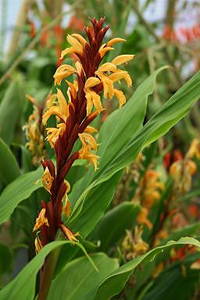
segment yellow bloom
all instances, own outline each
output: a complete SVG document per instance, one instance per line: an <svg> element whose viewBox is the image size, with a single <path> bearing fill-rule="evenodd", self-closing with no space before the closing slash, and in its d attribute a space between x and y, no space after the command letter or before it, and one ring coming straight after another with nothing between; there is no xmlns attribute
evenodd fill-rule
<svg viewBox="0 0 200 300"><path fill-rule="evenodd" d="M73 242L77 242L79 240L75 237L79 235L79 233L74 234L71 230L62 224L60 226L62 231L63 231L64 234L67 239Z"/></svg>
<svg viewBox="0 0 200 300"><path fill-rule="evenodd" d="M65 123L59 123L61 124L57 124L57 128L49 128L45 129L47 130L47 138L46 138L50 144L52 148L53 148L59 136L62 136L66 128L66 127Z"/></svg>
<svg viewBox="0 0 200 300"><path fill-rule="evenodd" d="M82 147L79 152L79 158L88 160L94 167L96 171L97 169L97 168L99 156L90 151L95 150L97 150L98 145L94 137L88 133L87 132L87 131L94 132L93 128L89 127L88 129L86 128L85 132L78 135L82 143Z"/></svg>
<svg viewBox="0 0 200 300"><path fill-rule="evenodd" d="M74 53L81 54L82 54L83 50L84 47L87 42L81 35L77 34L67 35L67 39L68 43L73 47L68 48L63 51L62 51L61 55L61 59L66 55Z"/></svg>
<svg viewBox="0 0 200 300"><path fill-rule="evenodd" d="M94 106L98 112L101 112L103 109L101 102L101 98L100 97L97 93L91 90L92 88L100 83L100 81L98 78L94 77L89 77L91 78L88 78L85 84L85 86L84 90L86 95L87 103L87 115L89 115L94 105Z"/></svg>
<svg viewBox="0 0 200 300"><path fill-rule="evenodd" d="M69 106L62 92L58 88L57 93L57 98L58 102L55 104L49 107L47 111L44 113L43 118L43 124L46 124L51 115L55 115L59 117L61 120L66 121L66 120L69 115Z"/></svg>
<svg viewBox="0 0 200 300"><path fill-rule="evenodd" d="M45 189L50 193L50 190L54 179L51 175L48 168L46 167L44 172L42 176L42 183Z"/></svg>
<svg viewBox="0 0 200 300"><path fill-rule="evenodd" d="M112 61L111 63L115 65L120 65L126 63L131 60L136 56L133 55L120 55L116 57L112 60Z"/></svg>
<svg viewBox="0 0 200 300"><path fill-rule="evenodd" d="M94 137L88 133L84 133L86 132L79 134L79 137L82 143L83 147L85 147L89 146L91 148L89 149L96 150L97 150L97 146L98 146Z"/></svg>
<svg viewBox="0 0 200 300"><path fill-rule="evenodd" d="M200 159L200 141L198 139L194 139L192 142L192 143L187 154L187 158L193 158L197 157L195 158Z"/></svg>
<svg viewBox="0 0 200 300"><path fill-rule="evenodd" d="M37 254L43 247L43 246L39 237L37 236L35 239L35 250Z"/></svg>
<svg viewBox="0 0 200 300"><path fill-rule="evenodd" d="M62 201L63 202L63 206L62 210L63 214L64 214L68 217L70 215L71 211L71 207L67 193L68 194L69 192L71 187L70 186L69 182L66 180L65 179L66 191Z"/></svg>
<svg viewBox="0 0 200 300"><path fill-rule="evenodd" d="M79 152L79 158L81 159L85 159L89 161L94 167L95 171L98 169L98 162L99 156L98 156L91 152L86 147L82 149Z"/></svg>
<svg viewBox="0 0 200 300"><path fill-rule="evenodd" d="M49 226L48 220L45 216L46 212L46 209L44 208L42 208L39 214L37 219L36 220L35 227L34 225L33 231L36 231L41 228L41 225L42 227L44 225Z"/></svg>
<svg viewBox="0 0 200 300"><path fill-rule="evenodd" d="M33 104L33 113L29 116L27 124L22 128L26 131L25 132L27 141L26 146L28 148L32 155L32 161L34 165L39 165L45 154L45 147L43 133L43 129L41 125L41 115L39 110L39 106L36 99L28 95L27 96L28 100Z"/></svg>
<svg viewBox="0 0 200 300"><path fill-rule="evenodd" d="M64 64L59 67L58 68L55 73L53 77L54 77L54 82L59 85L63 79L67 78L68 77L76 72L76 69L70 65Z"/></svg>
<svg viewBox="0 0 200 300"><path fill-rule="evenodd" d="M111 39L110 41L108 41L106 45L109 47L111 47L116 43L121 42L125 42L126 40L122 38L115 38Z"/></svg>
<svg viewBox="0 0 200 300"><path fill-rule="evenodd" d="M147 226L149 230L150 229L153 227L153 226L151 222L149 221L148 216L148 209L144 207L142 207L137 217L137 220L138 224L143 224Z"/></svg>

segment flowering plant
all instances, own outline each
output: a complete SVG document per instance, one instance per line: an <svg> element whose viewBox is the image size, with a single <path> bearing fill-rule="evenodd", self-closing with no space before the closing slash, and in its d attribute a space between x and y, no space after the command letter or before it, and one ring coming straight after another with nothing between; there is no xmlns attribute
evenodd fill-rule
<svg viewBox="0 0 200 300"><path fill-rule="evenodd" d="M0 146L0 160L5 173L2 182L2 193L0 197L0 220L4 227L8 226L12 232L19 232L16 237L16 245L22 248L20 242L26 247L29 261L15 277L0 290L0 299L49 299L79 299L104 300L118 295L120 299L135 297L134 299L148 299L157 293L156 286L157 279L161 285L169 268L183 261L187 263L189 271L199 268L199 254L197 250L200 245L198 240L185 235L195 235L200 225L195 223L190 227L185 208L180 205L180 199L188 196L198 169L200 142L196 137L185 154L178 149L169 149L166 141L161 144L154 143L187 114L192 105L199 99L200 89L200 73L196 74L187 82L146 121L145 119L149 97L155 90L157 75L168 71L166 66L155 71L140 84L129 99L125 96L132 87L132 79L124 65L132 61L134 54L120 54L113 58L111 54L116 44L126 41L121 38L113 38L106 41L107 26L104 18L92 18L89 26L84 29L83 35L76 33L67 35L68 47L61 52L61 62L54 74L54 86L41 103L31 96L27 96L34 108L23 128L27 138L26 148L21 145L23 157L19 164L9 146L8 137L1 135ZM198 207L194 206L187 206L195 221L199 216ZM119 104L119 108L114 111L109 106L113 97ZM0 247L8 256L10 251ZM164 251L166 257L157 256ZM142 269L135 269L141 263ZM12 85L10 89L15 90L16 86ZM187 254L191 255L189 264ZM185 231L180 231L183 225ZM19 231L16 225L21 226Z"/></svg>

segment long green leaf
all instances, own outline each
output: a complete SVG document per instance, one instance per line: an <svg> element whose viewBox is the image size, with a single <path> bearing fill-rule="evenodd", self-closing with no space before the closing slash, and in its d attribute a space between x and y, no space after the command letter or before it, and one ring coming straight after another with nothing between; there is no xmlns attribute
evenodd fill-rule
<svg viewBox="0 0 200 300"><path fill-rule="evenodd" d="M38 168L37 170L30 172L27 173L20 176L6 187L3 191L0 197L0 224L4 222L9 219L10 216L19 203L27 198L36 190L42 186L40 178L41 178L42 172L42 168Z"/></svg>
<svg viewBox="0 0 200 300"><path fill-rule="evenodd" d="M0 109L0 137L9 145L12 141L14 136L15 130L15 128L20 117L20 115L22 111L24 96L22 87L19 80L17 80L12 82L8 88L2 101L1 100Z"/></svg>
<svg viewBox="0 0 200 300"><path fill-rule="evenodd" d="M38 272L43 264L46 257L49 253L58 247L59 247L67 243L69 244L72 242L66 241L58 241L50 243L41 250L24 268L17 276L17 277L1 290L0 291L0 299L3 300L11 299L16 300L32 300L35 298L35 294L36 276Z"/></svg>
<svg viewBox="0 0 200 300"><path fill-rule="evenodd" d="M98 272L94 270L87 258L83 257L76 259L69 263L64 268L53 281L48 296L47 300L53 300L57 299L62 300L79 300L77 299L85 300L89 300L94 298L92 297L96 294L98 286L103 279L111 272L118 268L118 263L116 259L112 259L107 256L103 253L98 253L91 256L92 259L98 269Z"/></svg>
<svg viewBox="0 0 200 300"><path fill-rule="evenodd" d="M121 172L120 172L116 174L106 182L100 185L89 191L87 199L88 199L83 208L81 211L81 217L79 218L70 219L70 225L69 225L75 232L79 231L83 236L85 236L89 234L92 228L96 227L95 226L102 217L103 216L105 211L112 200L116 189L116 186L118 182L121 175Z"/></svg>
<svg viewBox="0 0 200 300"><path fill-rule="evenodd" d="M7 144L0 138L0 179L2 183L6 185L8 184L15 179L20 175L20 170L17 162L14 156L10 150Z"/></svg>
<svg viewBox="0 0 200 300"><path fill-rule="evenodd" d="M96 297L93 298L96 300L105 300L109 299L115 295L117 295L123 288L128 279L131 275L137 266L141 263L152 261L154 260L155 256L164 251L170 249L168 248L181 245L185 245L187 244L195 246L200 247L200 242L193 238L188 237L184 237L177 241L170 241L166 244L155 248L151 250L145 254L132 260L129 262L123 265L112 273L100 284Z"/></svg>
<svg viewBox="0 0 200 300"><path fill-rule="evenodd" d="M180 120L185 117L191 107L200 97L200 72L198 72L173 95L145 125L142 129L138 131L136 135L134 134L127 144L112 160L106 168L100 171L100 177L108 178L113 175L113 173L119 170L129 164L138 153L140 151L146 146L153 142L165 134Z"/></svg>

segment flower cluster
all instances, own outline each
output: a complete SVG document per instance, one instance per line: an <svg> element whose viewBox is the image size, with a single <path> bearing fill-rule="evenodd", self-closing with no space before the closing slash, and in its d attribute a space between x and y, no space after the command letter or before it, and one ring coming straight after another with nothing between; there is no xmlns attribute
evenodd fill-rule
<svg viewBox="0 0 200 300"><path fill-rule="evenodd" d="M133 200L133 201L137 201L139 200L142 206L141 210L138 215L137 220L138 224L143 224L147 226L150 230L152 227L152 223L149 221L148 216L149 212L151 208L155 202L156 201L160 199L162 190L164 189L164 184L159 180L160 175L157 171L150 169L148 170L147 170L144 176L141 180L135 196Z"/></svg>
<svg viewBox="0 0 200 300"><path fill-rule="evenodd" d="M37 233L36 244L36 251L38 251L46 244L55 239L56 232L60 229L66 238L72 241L77 241L76 235L67 227L63 224L62 215L65 214L70 215L70 204L67 195L70 189L69 183L65 179L69 170L76 159L85 159L97 169L99 157L94 153L97 149L98 145L93 135L97 130L89 125L104 108L103 104L101 100L101 95L108 99L117 98L121 107L127 101L122 91L117 88L116 83L123 80L129 87L133 82L126 71L120 69L119 66L133 59L134 55L119 55L110 62L100 64L106 54L113 49L113 45L125 39L117 38L112 39L106 43L102 44L103 39L109 27L104 25L104 21L103 17L99 20L93 19L91 21L92 25L85 28L87 39L79 34L67 35L67 41L71 46L60 53L63 60L66 55L70 55L75 65L63 64L58 67L54 75L54 80L56 89L56 93L51 96L46 104L47 108L43 116L43 124L46 125L52 116L56 116L56 127L47 127L47 139L54 151L56 156L56 165L50 160L44 160L42 164L44 168L44 173L42 179L43 185L50 195L50 201L46 202L42 201L42 208L37 219L34 229ZM67 95L65 95L61 89L61 82L68 85ZM74 145L79 140L82 145L78 151L74 151Z"/></svg>
<svg viewBox="0 0 200 300"><path fill-rule="evenodd" d="M34 165L38 166L43 158L44 158L45 154L45 149L44 134L44 129L42 123L42 117L43 105L40 105L35 98L31 97L32 96L27 96L28 100L33 104L33 113L29 116L27 124L22 127L25 131L27 142L26 146L29 150L31 153L32 157L32 161Z"/></svg>

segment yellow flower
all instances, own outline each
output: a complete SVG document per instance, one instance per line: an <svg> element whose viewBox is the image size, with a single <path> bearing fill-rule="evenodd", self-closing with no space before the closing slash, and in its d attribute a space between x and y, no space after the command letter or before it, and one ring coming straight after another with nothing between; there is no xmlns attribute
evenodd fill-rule
<svg viewBox="0 0 200 300"><path fill-rule="evenodd" d="M95 170L97 170L99 156L98 156L90 151L95 150L97 150L98 144L97 144L95 139L93 136L86 132L79 134L79 137L82 143L82 147L79 152L79 158L88 160L90 163L94 165ZM91 128L87 129L85 130L90 132L94 129L90 127Z"/></svg>
<svg viewBox="0 0 200 300"><path fill-rule="evenodd" d="M67 193L68 194L69 192L71 187L70 186L69 182L66 180L65 179L66 191L62 201L63 202L63 206L62 210L63 214L64 214L68 217L70 215L71 211L71 207Z"/></svg>
<svg viewBox="0 0 200 300"><path fill-rule="evenodd" d="M70 65L64 64L60 66L59 66L55 73L53 77L54 77L54 82L59 85L63 79L68 77L76 72L76 69Z"/></svg>
<svg viewBox="0 0 200 300"><path fill-rule="evenodd" d="M81 35L77 34L71 34L73 35L68 35L67 38L68 43L72 46L71 47L66 49L61 52L61 60L65 55L74 54L72 53L82 54L83 50L83 48L87 42Z"/></svg>
<svg viewBox="0 0 200 300"><path fill-rule="evenodd" d="M46 211L46 209L44 208L42 208L39 214L37 219L36 220L35 227L34 225L33 231L36 231L41 228L41 226L45 225L49 227L48 219L45 217Z"/></svg>
<svg viewBox="0 0 200 300"><path fill-rule="evenodd" d="M79 235L79 233L75 233L75 234L68 228L64 225L62 224L61 223L60 227L64 234L67 239L73 242L77 242L79 240L75 237Z"/></svg>
<svg viewBox="0 0 200 300"><path fill-rule="evenodd" d="M94 106L98 112L101 112L103 109L101 102L101 98L100 97L96 92L92 91L92 88L100 83L100 80L98 78L94 77L89 77L91 78L88 78L85 84L85 88L84 90L86 94L87 104L87 115L89 115L92 109L93 105L95 105Z"/></svg>
<svg viewBox="0 0 200 300"><path fill-rule="evenodd" d="M37 102L37 100L32 97L28 95L27 96L28 100L33 104L33 113L29 116L27 124L22 128L26 131L25 132L27 141L26 146L28 148L32 155L32 161L34 165L39 165L45 154L45 147L43 133L43 129L41 125L41 115L39 109L39 105Z"/></svg>
<svg viewBox="0 0 200 300"><path fill-rule="evenodd" d="M132 86L132 81L128 73L128 72L118 69L118 65L119 66L128 62L134 58L134 55L119 55L110 62L105 63L99 66L95 73L95 76L90 77L86 80L84 89L87 101L87 115L89 115L94 107L99 114L103 109L99 92L95 92L95 88L101 84L103 85L104 98L111 99L115 96L119 102L120 107L126 103L126 98L123 92L114 87L114 83L119 81L124 80L128 86ZM68 54L84 54L84 48L88 43L81 35L77 34L67 35L67 39L71 47L63 51L61 57L63 57ZM80 62L76 60L75 66L76 68L71 67L73 66L65 65L59 67L54 76L56 84L60 84L62 80L74 73L81 74L81 72L85 73ZM121 38L114 38L109 41L101 46L99 51L100 56L103 57L108 51L113 50L112 46L119 42L124 42L125 40ZM70 87L70 91L75 97L77 92L72 83L66 81ZM70 99L70 92L69 94Z"/></svg>
<svg viewBox="0 0 200 300"><path fill-rule="evenodd" d="M200 159L200 141L198 139L194 139L192 142L192 143L187 154L187 158L193 158L197 157L195 158Z"/></svg>
<svg viewBox="0 0 200 300"><path fill-rule="evenodd" d="M66 128L66 127L65 123L59 123L61 124L57 124L57 128L49 128L45 129L47 130L47 138L46 138L50 144L52 148L53 148L59 136L62 136Z"/></svg>
<svg viewBox="0 0 200 300"><path fill-rule="evenodd" d="M57 103L50 106L46 112L44 113L43 118L43 124L46 124L51 115L55 115L61 119L64 123L69 115L69 106L62 92L58 88L57 93Z"/></svg>
<svg viewBox="0 0 200 300"><path fill-rule="evenodd" d="M152 224L147 217L148 217L148 209L144 207L142 207L137 217L137 220L138 224L143 224L147 226L149 230L150 229L151 229L153 225Z"/></svg>
<svg viewBox="0 0 200 300"><path fill-rule="evenodd" d="M48 168L46 167L44 172L42 176L42 183L45 189L50 193L51 187L54 179L51 175Z"/></svg>
<svg viewBox="0 0 200 300"><path fill-rule="evenodd" d="M43 246L39 237L37 236L35 239L35 250L37 254L43 247Z"/></svg>

